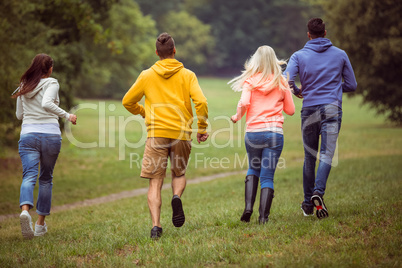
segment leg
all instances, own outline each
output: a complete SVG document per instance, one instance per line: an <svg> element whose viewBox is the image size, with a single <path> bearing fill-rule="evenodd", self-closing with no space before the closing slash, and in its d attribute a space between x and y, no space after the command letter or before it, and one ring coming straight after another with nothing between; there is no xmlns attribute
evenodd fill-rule
<svg viewBox="0 0 402 268"><path fill-rule="evenodd" d="M29 213L29 209L33 208L33 193L37 178L40 158L40 153L37 147L38 142L36 135L32 134L23 134L19 142L19 153L21 158L23 169L23 180L21 185L20 194L20 206L22 210L20 217L21 230L22 234L25 239L31 239L34 237L34 233L32 225L32 219Z"/></svg>
<svg viewBox="0 0 402 268"><path fill-rule="evenodd" d="M52 195L53 177L53 173L54 169L58 156L60 152L61 144L61 138L59 135L47 134L41 134L41 157L40 168L39 185L39 189L37 205L37 211L38 215L43 216L39 218L39 225L44 225L44 217L50 214Z"/></svg>
<svg viewBox="0 0 402 268"><path fill-rule="evenodd" d="M268 223L268 217L270 213L270 209L272 204L272 201L274 197L274 190L268 187L266 188L261 189L260 201L259 214L260 212L259 221L260 224L265 224L267 221Z"/></svg>
<svg viewBox="0 0 402 268"><path fill-rule="evenodd" d="M268 222L268 217L270 213L270 210L274 196L274 175L277 165L280 156L283 148L283 135L281 134L270 132L266 132L266 142L267 148L263 149L262 157L261 174L260 181L261 185L260 204L259 211L260 215L259 218L259 222L263 224Z"/></svg>
<svg viewBox="0 0 402 268"><path fill-rule="evenodd" d="M143 159L141 171L141 177L149 179L148 202L151 218L152 223L154 228L151 231L151 238L156 238L161 236L162 230L160 221L161 203L162 205L161 195L161 191L166 171L167 162L167 158L169 150L169 139L161 138L148 138L146 142Z"/></svg>
<svg viewBox="0 0 402 268"><path fill-rule="evenodd" d="M38 174L40 158L40 151L37 147L38 141L37 136L33 134L23 134L19 142L19 152L22 164L23 170L23 178L20 190L20 206L22 210L27 210L27 211L33 207L33 193L37 178Z"/></svg>
<svg viewBox="0 0 402 268"><path fill-rule="evenodd" d="M172 175L172 184L171 182L172 187L173 195L177 195L177 196L181 197L185 189L186 185L186 180L185 175L184 175L177 177L173 174Z"/></svg>
<svg viewBox="0 0 402 268"><path fill-rule="evenodd" d="M148 202L149 210L150 210L151 218L153 226L161 227L160 219L160 215L162 202L161 195L161 191L163 183L163 178L150 178L149 181Z"/></svg>
<svg viewBox="0 0 402 268"><path fill-rule="evenodd" d="M177 140L172 139L169 154L171 164L172 180L172 187L173 195L177 195L177 196L181 197L185 189L186 185L186 181L185 174L187 168L190 152L191 154L191 141Z"/></svg>
<svg viewBox="0 0 402 268"><path fill-rule="evenodd" d="M332 160L336 149L336 145L341 125L342 114L342 110L338 107L334 105L327 105L321 108L321 113L323 119L321 123L321 139L320 158L319 165L317 170L316 183L315 187L314 192L318 192L322 197L325 193L326 185L328 178L332 165Z"/></svg>
<svg viewBox="0 0 402 268"><path fill-rule="evenodd" d="M258 187L258 183L260 175L261 167L262 152L263 148L263 135L260 133L255 133L247 132L245 138L245 145L248 157L248 162L249 166L247 174L245 181L245 208L241 217L241 221L249 222L252 214Z"/></svg>
<svg viewBox="0 0 402 268"><path fill-rule="evenodd" d="M260 179L261 189L265 188L269 188L274 189L274 176L279 159L283 149L283 144L284 142L282 134L275 133L271 132L266 132L266 139L267 137L266 143L267 147L262 150L262 162L260 175Z"/></svg>
<svg viewBox="0 0 402 268"><path fill-rule="evenodd" d="M320 127L320 122L321 120L319 112L318 107L314 106L315 107L307 107L302 110L302 134L304 150L305 158L304 157L303 175L303 179L304 199L303 203L308 206L312 205L310 200L314 190L315 180L315 170L318 150Z"/></svg>
<svg viewBox="0 0 402 268"><path fill-rule="evenodd" d="M45 217L47 216L39 215L38 214L38 219L36 223L36 224L41 225L43 226L45 223Z"/></svg>
<svg viewBox="0 0 402 268"><path fill-rule="evenodd" d="M246 222L250 222L250 219L253 212L253 207L255 202L258 185L259 178L257 176L253 175L247 175L245 181L245 208L243 213L241 217L241 221Z"/></svg>
<svg viewBox="0 0 402 268"><path fill-rule="evenodd" d="M180 227L184 224L185 220L185 215L183 209L182 202L180 198L185 188L186 184L186 179L184 175L179 177L176 177L173 173L172 176L172 183L173 197L171 203L173 215L172 213L172 222L175 227Z"/></svg>
<svg viewBox="0 0 402 268"><path fill-rule="evenodd" d="M185 215L183 209L182 202L180 198L185 190L186 185L186 181L185 174L191 150L191 141L172 140L170 152L170 156L172 177L172 185L173 197L171 202L172 210L172 222L175 227L181 227L185 222Z"/></svg>
<svg viewBox="0 0 402 268"><path fill-rule="evenodd" d="M245 145L247 153L249 167L247 172L247 176L252 175L253 175L259 178L261 169L262 152L265 147L264 142L264 138L262 132L247 132L245 136Z"/></svg>

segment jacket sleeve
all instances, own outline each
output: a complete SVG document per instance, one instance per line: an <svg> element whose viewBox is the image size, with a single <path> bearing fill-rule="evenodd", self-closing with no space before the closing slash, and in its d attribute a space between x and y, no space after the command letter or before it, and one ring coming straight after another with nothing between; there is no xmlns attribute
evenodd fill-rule
<svg viewBox="0 0 402 268"><path fill-rule="evenodd" d="M207 100L202 91L199 85L197 77L196 77L194 73L193 75L190 82L190 97L192 100L195 106L196 113L198 120L198 133L202 134L206 134L206 129L208 125L207 118L208 120L208 109Z"/></svg>
<svg viewBox="0 0 402 268"><path fill-rule="evenodd" d="M58 97L59 86L58 82L54 81L56 82L51 82L51 83L47 88L43 96L42 103L42 108L43 108L48 112L55 114L60 117L67 119L68 119L70 115L65 111L59 107L55 104L55 101Z"/></svg>
<svg viewBox="0 0 402 268"><path fill-rule="evenodd" d="M238 103L237 108L236 118L235 121L238 121L243 117L250 105L251 93L251 87L252 89L250 82L246 80L242 87L242 92L241 97Z"/></svg>
<svg viewBox="0 0 402 268"><path fill-rule="evenodd" d="M295 107L292 95L290 90L286 90L285 93L283 104L283 110L286 114L291 115L293 115L295 112Z"/></svg>
<svg viewBox="0 0 402 268"><path fill-rule="evenodd" d="M137 103L143 98L144 94L144 86L143 71L139 76L136 81L131 87L128 91L123 98L122 103L125 108L131 113L135 115L139 114L143 117L145 118L145 110L143 106L143 105Z"/></svg>
<svg viewBox="0 0 402 268"><path fill-rule="evenodd" d="M17 97L16 110L16 116L18 120L22 120L23 118L23 106L21 96L19 96Z"/></svg>
<svg viewBox="0 0 402 268"><path fill-rule="evenodd" d="M295 54L293 54L290 59L287 65L287 67L284 73L285 77L288 77L289 79L289 85L294 95L298 95L300 94L300 90L295 83L295 79L298 73L299 73L299 69L297 55Z"/></svg>
<svg viewBox="0 0 402 268"><path fill-rule="evenodd" d="M346 57L342 73L342 76L344 80L344 82L342 82L342 91L345 92L352 92L356 90L357 86L357 84L352 66L348 57L345 52L345 55Z"/></svg>

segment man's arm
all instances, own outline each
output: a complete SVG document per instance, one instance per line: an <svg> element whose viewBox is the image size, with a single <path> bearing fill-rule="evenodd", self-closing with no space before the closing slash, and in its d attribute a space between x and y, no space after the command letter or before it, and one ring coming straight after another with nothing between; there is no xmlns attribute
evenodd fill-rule
<svg viewBox="0 0 402 268"><path fill-rule="evenodd" d="M123 106L130 112L135 115L140 114L144 119L145 117L145 111L144 107L140 104L137 103L142 99L142 98L144 94L143 83L142 74L144 73L141 73L139 77L138 77L136 81L125 95L122 101Z"/></svg>
<svg viewBox="0 0 402 268"><path fill-rule="evenodd" d="M192 100L195 106L196 113L198 120L198 133L201 134L207 134L206 129L208 125L207 121L208 117L208 111L207 100L202 91L198 83L198 81L195 75L196 74L194 74L191 80L190 85L190 97Z"/></svg>
<svg viewBox="0 0 402 268"><path fill-rule="evenodd" d="M342 78L343 76L344 81L342 84L342 91L345 92L352 92L356 90L357 86L357 84L352 66L348 57L345 52L345 54L346 58L342 73Z"/></svg>
<svg viewBox="0 0 402 268"><path fill-rule="evenodd" d="M297 86L295 83L295 79L297 75L299 72L298 60L296 55L294 54L293 54L288 62L286 70L284 72L285 77L288 77L289 79L289 85L294 95L298 96L299 94L300 96L301 91Z"/></svg>

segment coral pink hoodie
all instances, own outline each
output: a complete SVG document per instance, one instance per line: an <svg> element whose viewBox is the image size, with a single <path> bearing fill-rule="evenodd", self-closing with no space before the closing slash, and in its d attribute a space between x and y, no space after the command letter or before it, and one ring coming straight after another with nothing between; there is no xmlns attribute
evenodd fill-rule
<svg viewBox="0 0 402 268"><path fill-rule="evenodd" d="M247 127L246 131L249 132L255 131L259 129L263 129L279 127L282 128L284 119L282 111L289 115L293 115L295 111L295 108L291 92L288 83L284 82L288 88L285 92L278 87L267 92L269 80L257 86L261 74L256 74L245 81L240 101L239 101L236 114L233 119L236 121L240 120L247 111L246 121Z"/></svg>

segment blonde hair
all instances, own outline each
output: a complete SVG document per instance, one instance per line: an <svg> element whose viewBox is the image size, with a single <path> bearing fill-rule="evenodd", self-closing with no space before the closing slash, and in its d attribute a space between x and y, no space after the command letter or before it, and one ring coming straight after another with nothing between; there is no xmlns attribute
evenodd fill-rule
<svg viewBox="0 0 402 268"><path fill-rule="evenodd" d="M241 91L244 83L246 80L256 74L261 73L261 76L259 80L256 84L253 84L253 89L258 87L265 83L269 80L268 86L266 92L267 93L273 89L278 88L282 90L288 90L288 83L283 83L288 81L282 74L282 70L281 65L286 65L286 61L278 60L276 56L275 51L269 46L260 46L250 59L245 62L244 69L241 75L235 78L228 82L228 84L232 84L231 87L234 91Z"/></svg>

